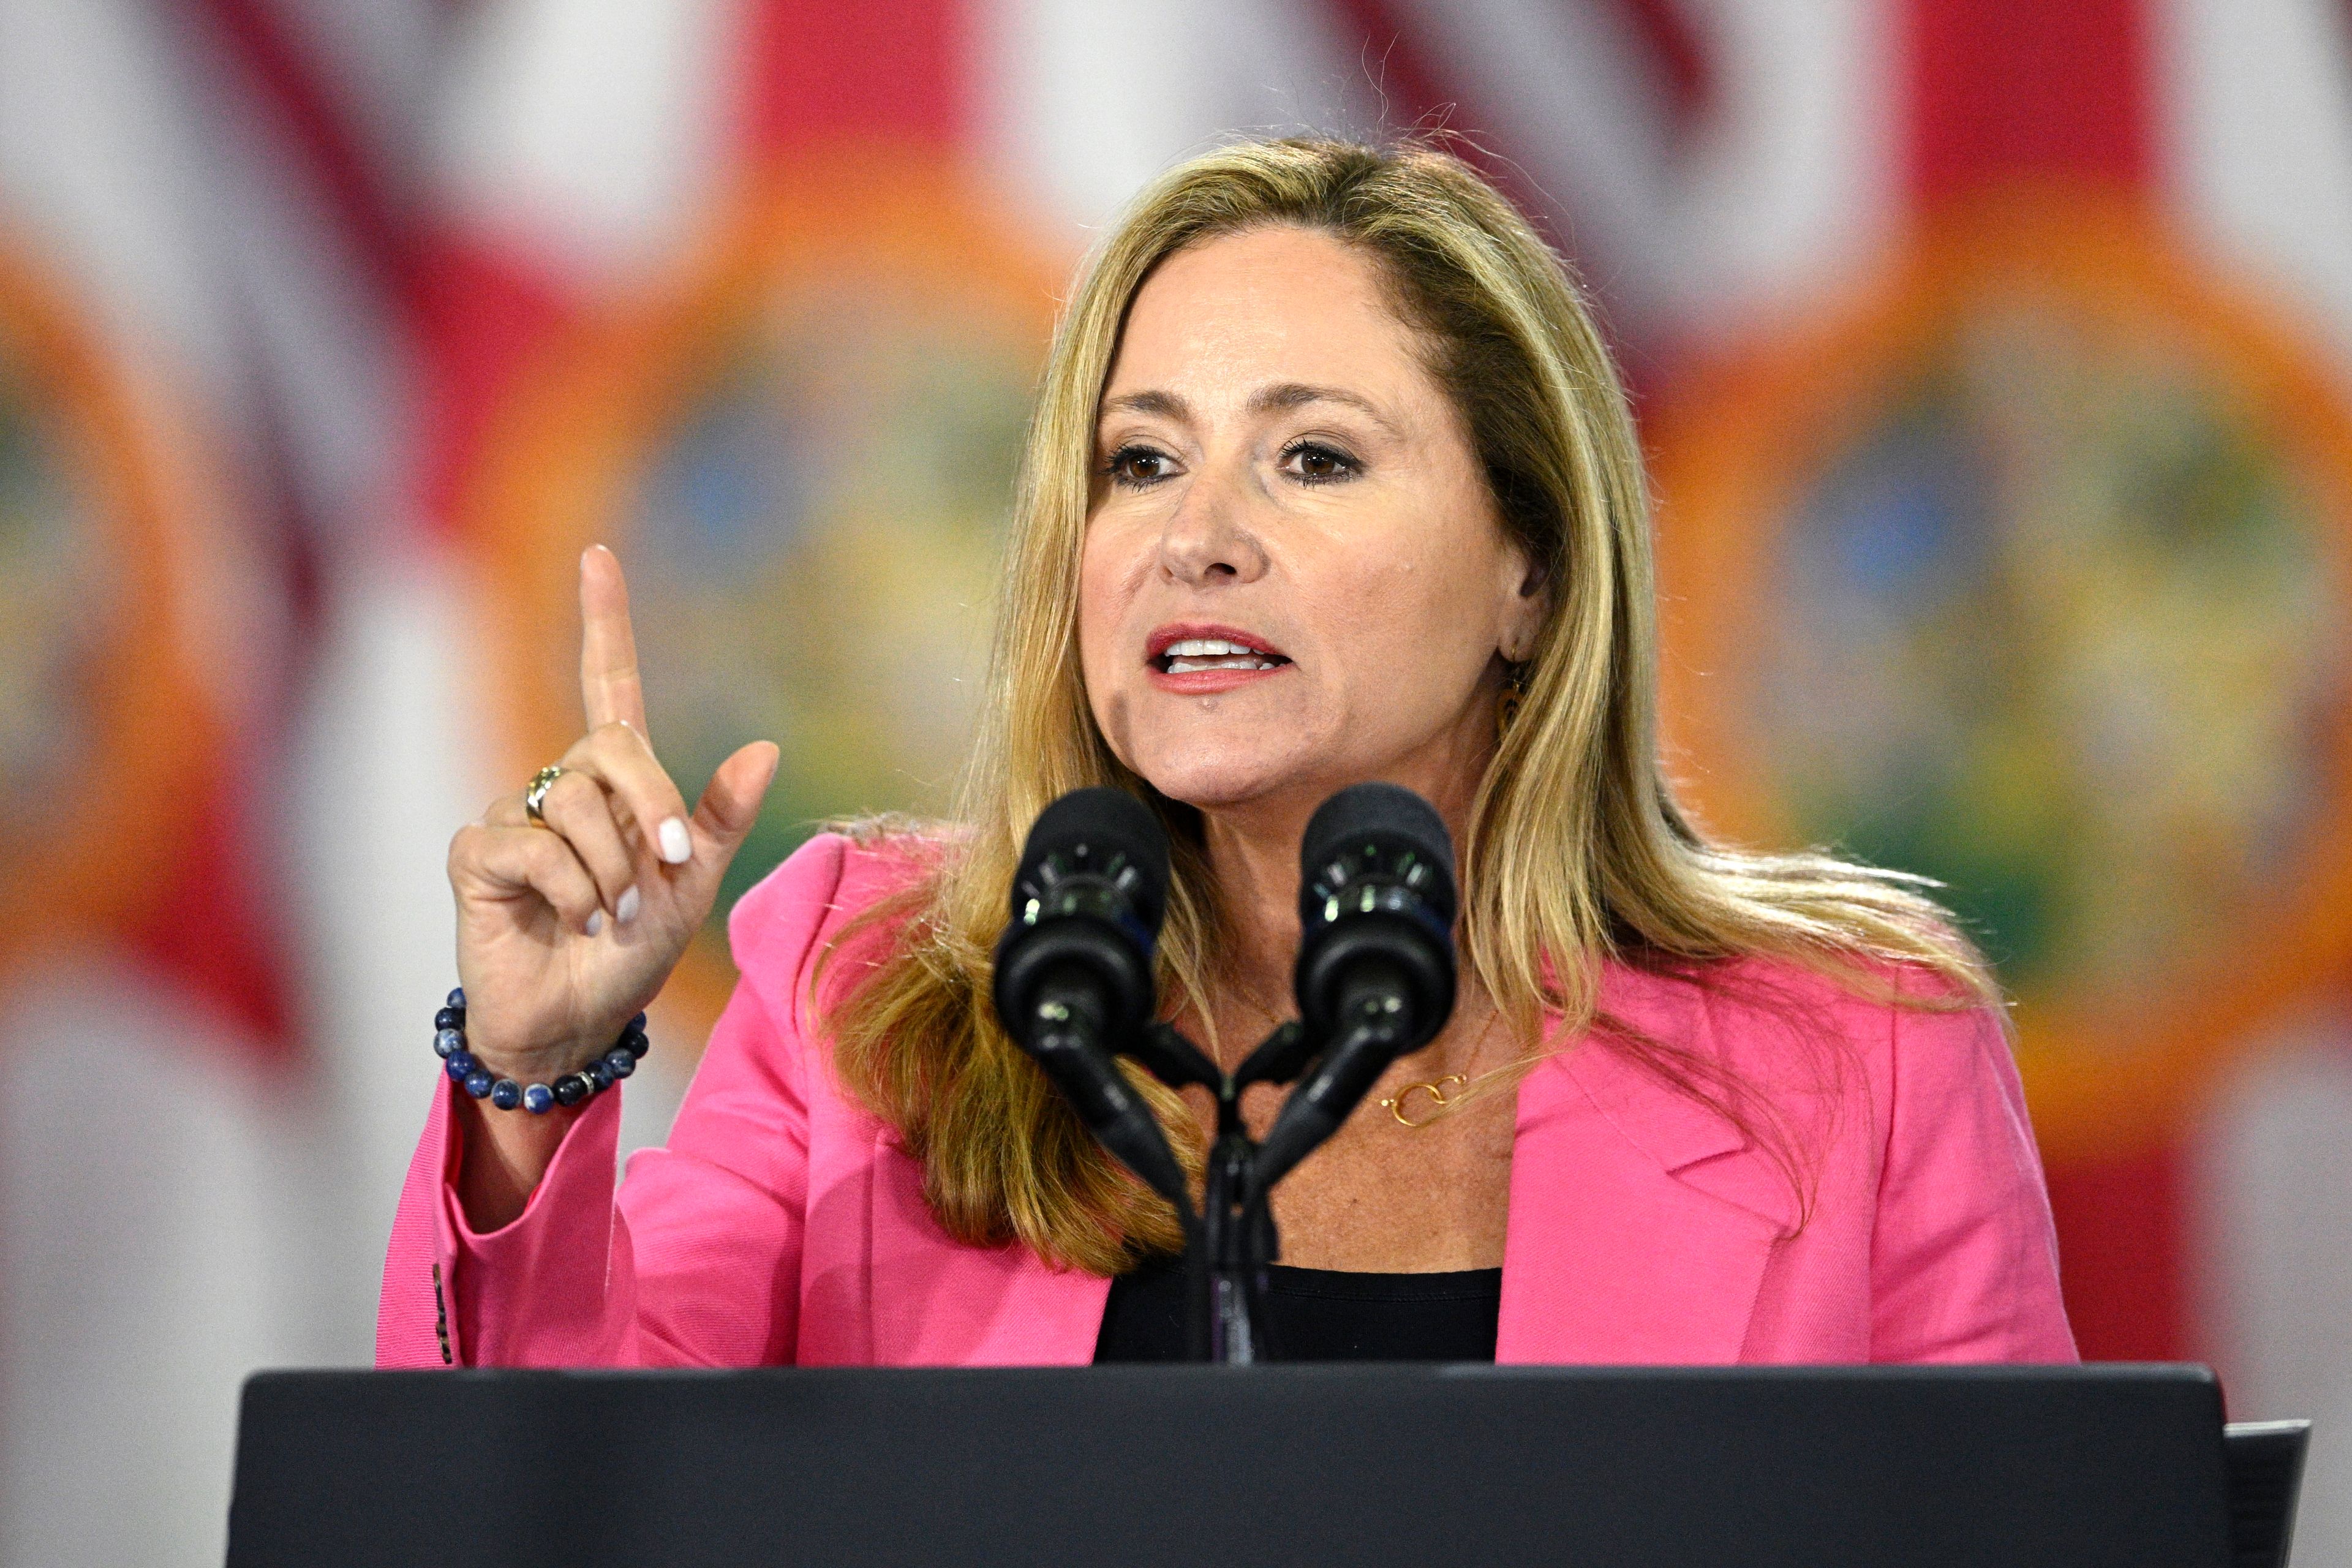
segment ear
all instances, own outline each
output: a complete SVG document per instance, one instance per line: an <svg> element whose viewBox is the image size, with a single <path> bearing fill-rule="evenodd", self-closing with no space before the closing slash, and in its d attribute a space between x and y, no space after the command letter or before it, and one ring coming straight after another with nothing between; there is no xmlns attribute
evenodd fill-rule
<svg viewBox="0 0 2352 1568"><path fill-rule="evenodd" d="M1532 560L1524 549L1514 542L1505 552L1496 651L1508 662L1519 662L1531 656L1541 626L1550 608L1549 574L1542 563Z"/></svg>

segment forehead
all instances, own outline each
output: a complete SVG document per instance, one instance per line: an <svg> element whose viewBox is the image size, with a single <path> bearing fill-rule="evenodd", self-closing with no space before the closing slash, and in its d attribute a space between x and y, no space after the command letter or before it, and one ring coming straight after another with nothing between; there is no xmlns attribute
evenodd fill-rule
<svg viewBox="0 0 2352 1568"><path fill-rule="evenodd" d="M1380 267L1364 251L1324 232L1282 226L1217 237L1187 247L1164 259L1139 290L1130 310L1106 391L1168 390L1196 402L1236 403L1265 382L1307 382L1354 387L1376 397L1408 399L1437 394L1417 354L1417 335L1398 319Z"/></svg>

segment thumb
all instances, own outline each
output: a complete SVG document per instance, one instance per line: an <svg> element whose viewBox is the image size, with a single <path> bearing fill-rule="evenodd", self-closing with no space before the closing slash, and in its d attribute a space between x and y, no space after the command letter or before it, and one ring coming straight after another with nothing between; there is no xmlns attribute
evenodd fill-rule
<svg viewBox="0 0 2352 1568"><path fill-rule="evenodd" d="M718 847L722 860L731 857L756 822L762 801L780 764L780 751L772 742L761 741L750 743L728 758L712 775L694 813L694 826L699 835Z"/></svg>

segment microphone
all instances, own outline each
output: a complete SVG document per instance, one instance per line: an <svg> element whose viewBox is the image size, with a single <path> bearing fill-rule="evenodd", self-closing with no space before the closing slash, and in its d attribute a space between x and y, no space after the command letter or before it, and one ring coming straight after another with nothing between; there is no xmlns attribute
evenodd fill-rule
<svg viewBox="0 0 2352 1568"><path fill-rule="evenodd" d="M1181 1167L1154 1116L1113 1061L1113 1055L1142 1034L1157 1011L1152 953L1165 910L1170 856L1164 832L1150 809L1124 790L1097 786L1064 795L1040 814L1027 839L1011 892L1011 918L996 947L992 995L999 1018L1014 1040L1039 1063L1100 1142L1150 1186L1189 1214L1189 1194Z"/></svg>
<svg viewBox="0 0 2352 1568"><path fill-rule="evenodd" d="M1351 786L1328 799L1308 822L1301 845L1301 942L1296 973L1297 998L1308 1036L1324 1043L1321 1058L1286 1102L1262 1146L1252 1173L1262 1192L1333 1134L1392 1061L1433 1039L1450 1016L1454 1000L1455 963L1452 929L1457 907L1451 837L1437 813L1417 795L1395 785L1373 783Z"/></svg>

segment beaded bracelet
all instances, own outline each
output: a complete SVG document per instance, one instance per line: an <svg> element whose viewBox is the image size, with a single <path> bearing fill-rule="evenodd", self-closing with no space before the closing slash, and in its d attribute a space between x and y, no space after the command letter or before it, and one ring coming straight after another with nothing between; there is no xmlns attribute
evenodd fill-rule
<svg viewBox="0 0 2352 1568"><path fill-rule="evenodd" d="M453 989L435 1018L434 1048L449 1078L477 1100L487 1100L499 1110L520 1109L541 1115L556 1106L573 1107L631 1075L650 1046L645 1029L647 1016L641 1011L625 1026L614 1047L583 1068L563 1075L551 1084L519 1085L513 1079L494 1076L465 1047L466 1002L462 988Z"/></svg>

